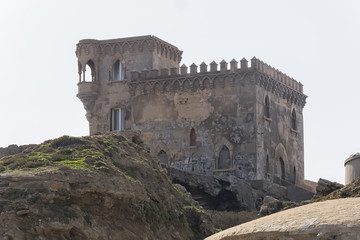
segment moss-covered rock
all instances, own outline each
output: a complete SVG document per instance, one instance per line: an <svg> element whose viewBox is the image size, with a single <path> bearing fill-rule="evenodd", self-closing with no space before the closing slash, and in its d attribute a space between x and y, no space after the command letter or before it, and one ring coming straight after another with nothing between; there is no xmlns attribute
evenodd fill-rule
<svg viewBox="0 0 360 240"><path fill-rule="evenodd" d="M12 239L189 239L199 239L216 231L216 229L208 218L206 224L194 225L189 220L189 210L193 207L184 194L173 185L163 171L158 168L158 162L149 155L137 141L132 142L132 135L125 136L117 134L108 134L81 138L66 136L44 142L15 155L7 156L0 159L0 235L5 238ZM195 216L207 214L197 211ZM206 219L201 217L197 219Z"/></svg>

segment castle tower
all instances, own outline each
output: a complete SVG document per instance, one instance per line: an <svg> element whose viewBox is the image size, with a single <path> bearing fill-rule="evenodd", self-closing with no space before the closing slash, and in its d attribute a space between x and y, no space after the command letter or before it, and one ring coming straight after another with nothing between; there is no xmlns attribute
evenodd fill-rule
<svg viewBox="0 0 360 240"><path fill-rule="evenodd" d="M256 58L251 59L251 65L246 59L216 62L186 65L180 65L182 50L153 36L138 37L107 40L81 40L77 45L77 53L79 70L78 96L86 109L90 127L90 134L112 131L124 131L129 130L138 131L154 156L158 157L161 163L186 171L208 175L233 176L250 181L269 181L283 184L294 183L301 186L304 177L303 120L302 111L307 96L303 94L302 84ZM87 71L91 71L90 77L86 78Z"/></svg>

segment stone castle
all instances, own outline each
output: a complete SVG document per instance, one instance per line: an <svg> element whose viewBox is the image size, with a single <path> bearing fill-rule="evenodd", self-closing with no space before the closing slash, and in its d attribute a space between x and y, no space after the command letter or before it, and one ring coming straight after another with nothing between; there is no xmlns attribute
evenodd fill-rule
<svg viewBox="0 0 360 240"><path fill-rule="evenodd" d="M162 165L170 166L184 171L213 176L233 176L247 181L260 180L278 184L291 183L300 186L304 185L304 161L303 108L307 97L303 92L303 85L292 78L254 57L249 64L245 57L239 63L234 59L228 63L224 60L218 64L214 61L209 64L203 63L198 66L194 63L188 67L180 64L182 52L176 47L154 36L135 37L106 40L85 39L78 42L76 50L79 78L77 97L83 102L90 128L90 134L131 130L140 133L143 140L150 148L152 154L158 157Z"/></svg>

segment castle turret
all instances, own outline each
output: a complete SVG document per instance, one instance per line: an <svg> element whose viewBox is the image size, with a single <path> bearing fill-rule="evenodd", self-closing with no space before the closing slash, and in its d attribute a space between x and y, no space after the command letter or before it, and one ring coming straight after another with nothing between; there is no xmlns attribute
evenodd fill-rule
<svg viewBox="0 0 360 240"><path fill-rule="evenodd" d="M345 168L345 184L349 184L356 179L360 177L360 153L357 153L350 156L346 159L344 164Z"/></svg>

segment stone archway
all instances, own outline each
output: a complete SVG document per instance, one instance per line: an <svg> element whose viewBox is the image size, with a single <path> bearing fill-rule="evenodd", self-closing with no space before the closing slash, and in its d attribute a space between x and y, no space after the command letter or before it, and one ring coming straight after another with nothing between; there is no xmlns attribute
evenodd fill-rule
<svg viewBox="0 0 360 240"><path fill-rule="evenodd" d="M153 153L153 156L158 158L160 163L160 164L165 165L169 165L171 157L170 154L170 152L167 146L162 142L160 142Z"/></svg>
<svg viewBox="0 0 360 240"><path fill-rule="evenodd" d="M168 157L167 153L163 150L161 150L157 155L157 156L159 160L161 165L163 165L167 166L169 164Z"/></svg>
<svg viewBox="0 0 360 240"><path fill-rule="evenodd" d="M287 153L285 147L280 143L279 143L276 148L275 151L275 158L274 171L274 175L280 179L287 180L288 180L290 175L289 171L289 163Z"/></svg>
<svg viewBox="0 0 360 240"><path fill-rule="evenodd" d="M230 169L232 164L231 163L230 152L228 148L224 145L221 150L219 154L218 161L218 169Z"/></svg>
<svg viewBox="0 0 360 240"><path fill-rule="evenodd" d="M233 167L233 146L227 139L223 138L216 144L215 149L215 168L218 169L229 169Z"/></svg>

